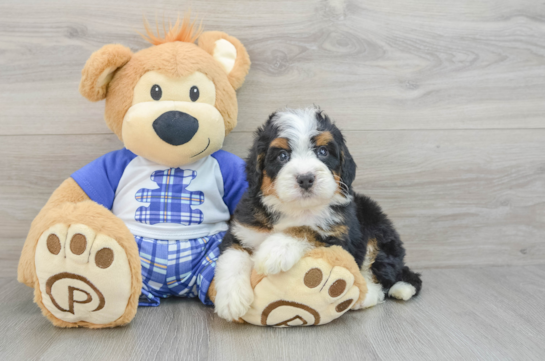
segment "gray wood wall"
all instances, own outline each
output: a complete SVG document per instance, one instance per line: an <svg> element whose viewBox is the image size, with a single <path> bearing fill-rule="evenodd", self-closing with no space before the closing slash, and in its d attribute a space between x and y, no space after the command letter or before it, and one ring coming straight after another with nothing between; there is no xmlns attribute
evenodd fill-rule
<svg viewBox="0 0 545 361"><path fill-rule="evenodd" d="M203 19L205 30L221 30L239 38L246 46L254 63L246 82L239 92L239 125L226 141L225 149L244 157L254 129L275 109L286 106L320 105L344 131L359 167L355 188L375 198L394 221L408 248L408 261L416 268L545 264L545 4L534 0L382 1L328 0L282 1L159 1L99 0L80 2L65 0L1 0L0 7L0 246L0 276L13 276L29 224L55 188L76 169L107 152L123 146L103 123L104 103L88 103L78 92L80 72L89 54L108 43L122 43L135 51L148 46L136 32L142 30L142 17L172 19L189 7Z"/></svg>

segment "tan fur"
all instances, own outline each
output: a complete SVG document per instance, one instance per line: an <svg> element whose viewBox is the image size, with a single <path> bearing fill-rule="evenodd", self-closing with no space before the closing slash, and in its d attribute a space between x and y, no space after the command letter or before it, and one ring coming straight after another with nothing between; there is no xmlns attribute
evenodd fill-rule
<svg viewBox="0 0 545 361"><path fill-rule="evenodd" d="M44 315L55 325L61 327L74 327L105 328L123 325L131 321L136 312L142 285L140 263L138 249L133 236L122 221L105 208L89 200L85 194L73 179L68 179L55 191L46 205L32 223L31 228L23 249L18 270L18 280L35 289L34 301L38 304ZM38 240L42 233L57 223L72 224L82 223L92 228L95 232L104 234L116 240L126 252L131 270L131 293L125 313L114 322L99 325L82 321L75 323L66 322L58 319L49 312L42 303L42 297L37 279L34 256Z"/></svg>
<svg viewBox="0 0 545 361"><path fill-rule="evenodd" d="M342 224L339 224L332 227L331 228L327 234L330 236L331 236L338 238L343 238L348 232L348 228L347 226Z"/></svg>
<svg viewBox="0 0 545 361"><path fill-rule="evenodd" d="M211 300L214 304L217 293L217 291L215 287L215 277L210 284L209 287L207 294L210 300Z"/></svg>
<svg viewBox="0 0 545 361"><path fill-rule="evenodd" d="M274 183L270 177L266 174L266 171L263 171L263 180L261 186L261 188L262 194L266 196L271 195L275 195L276 191L274 187Z"/></svg>
<svg viewBox="0 0 545 361"><path fill-rule="evenodd" d="M109 82L107 78L102 80L102 85L98 83L103 72L111 67L114 71L123 66L131 59L132 53L129 48L118 44L109 44L94 52L87 61L82 71L82 76L79 88L80 93L90 101L98 101L106 98L108 86Z"/></svg>
<svg viewBox="0 0 545 361"><path fill-rule="evenodd" d="M328 131L324 131L315 137L315 142L317 146L325 146L330 143L333 139L333 138L332 134Z"/></svg>
<svg viewBox="0 0 545 361"><path fill-rule="evenodd" d="M325 245L318 241L318 237L317 232L310 227L306 226L301 226L299 227L290 227L283 231L285 234L297 239L304 240L310 243L315 247L320 247Z"/></svg>
<svg viewBox="0 0 545 361"><path fill-rule="evenodd" d="M253 214L256 221L262 226L261 228L255 227L255 230L259 232L269 232L273 229L273 225L270 218L263 211L259 210L254 210Z"/></svg>
<svg viewBox="0 0 545 361"><path fill-rule="evenodd" d="M376 239L373 238L368 241L366 254L362 265L361 270L363 273L367 272L372 275L372 279L374 283L379 283L374 274L372 273L371 268L374 262L379 251L379 250Z"/></svg>
<svg viewBox="0 0 545 361"><path fill-rule="evenodd" d="M282 148L283 149L287 150L291 149L289 147L288 140L285 138L276 138L271 142L270 147Z"/></svg>

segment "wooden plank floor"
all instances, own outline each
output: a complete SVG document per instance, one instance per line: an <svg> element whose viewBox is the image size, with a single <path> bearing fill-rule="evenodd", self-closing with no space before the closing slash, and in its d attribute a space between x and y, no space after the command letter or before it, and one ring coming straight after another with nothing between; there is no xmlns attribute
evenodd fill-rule
<svg viewBox="0 0 545 361"><path fill-rule="evenodd" d="M32 303L32 290L9 278L0 279L0 317L2 324L0 331L0 359L5 360L190 360L314 360L390 360L545 360L544 336L545 322L544 302L545 296L545 266L496 267L465 269L430 269L423 272L425 288L420 296L406 303L390 300L372 309L348 313L340 319L328 325L310 328L277 329L227 323L213 314L212 310L193 300L168 299L159 308L140 308L134 321L128 327L106 330L68 329L55 328L41 315L37 306Z"/></svg>

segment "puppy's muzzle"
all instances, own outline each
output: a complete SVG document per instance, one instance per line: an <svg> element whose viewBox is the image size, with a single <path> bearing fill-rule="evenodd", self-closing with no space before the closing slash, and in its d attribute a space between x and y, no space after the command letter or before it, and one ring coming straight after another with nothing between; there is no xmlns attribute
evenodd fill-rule
<svg viewBox="0 0 545 361"><path fill-rule="evenodd" d="M199 124L197 119L186 113L178 111L168 111L159 116L153 123L153 127L157 135L164 141L169 144L176 146L182 145L190 141L197 132L199 128Z"/></svg>
<svg viewBox="0 0 545 361"><path fill-rule="evenodd" d="M299 187L305 190L309 190L314 184L315 180L315 175L311 173L305 173L307 174L298 175L297 178L297 182L299 185Z"/></svg>

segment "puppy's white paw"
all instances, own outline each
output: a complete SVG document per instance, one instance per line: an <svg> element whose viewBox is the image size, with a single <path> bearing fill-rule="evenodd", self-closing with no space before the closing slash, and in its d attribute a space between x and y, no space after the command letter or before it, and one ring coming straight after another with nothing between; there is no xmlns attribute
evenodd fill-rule
<svg viewBox="0 0 545 361"><path fill-rule="evenodd" d="M227 289L218 289L215 301L215 312L222 318L228 321L236 321L238 320L247 313L254 299L254 294L252 289L250 283L244 284L241 281L238 285L233 285L233 288Z"/></svg>
<svg viewBox="0 0 545 361"><path fill-rule="evenodd" d="M283 271L288 271L302 258L306 251L310 250L310 245L305 241L298 240L281 233L276 233L266 239L260 246L258 250L253 257L255 270L260 274L269 275L277 274Z"/></svg>
<svg viewBox="0 0 545 361"><path fill-rule="evenodd" d="M219 258L216 265L215 279L216 297L214 302L215 306L215 312L221 317L229 321L236 321L240 318L245 315L254 299L254 295L251 283L250 276L253 264L248 253L242 250L232 248L225 251Z"/></svg>
<svg viewBox="0 0 545 361"><path fill-rule="evenodd" d="M375 306L380 303L384 302L385 295L381 285L377 283L374 283L371 279L366 277L368 292L364 300L359 303L355 304L352 308L354 310L369 308Z"/></svg>

